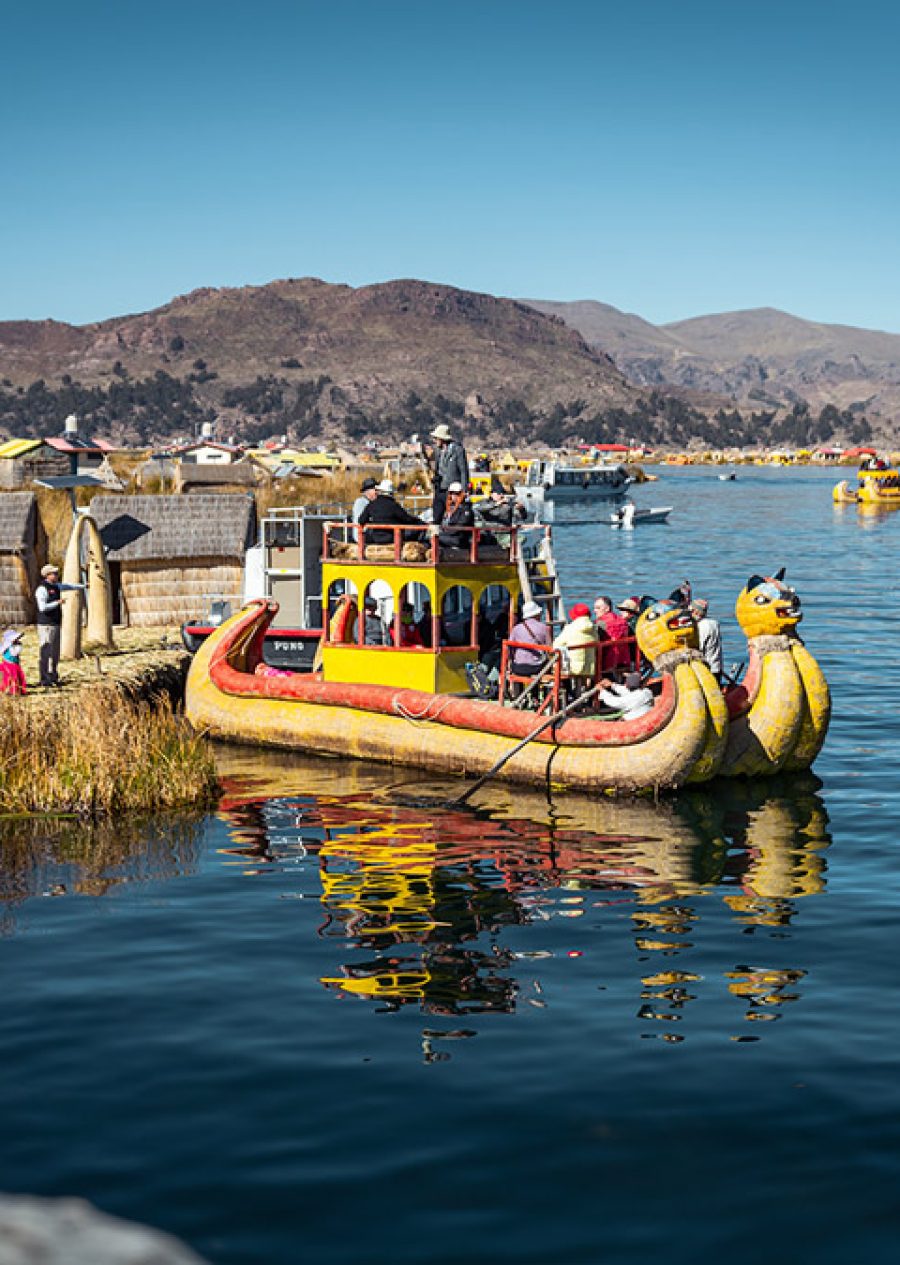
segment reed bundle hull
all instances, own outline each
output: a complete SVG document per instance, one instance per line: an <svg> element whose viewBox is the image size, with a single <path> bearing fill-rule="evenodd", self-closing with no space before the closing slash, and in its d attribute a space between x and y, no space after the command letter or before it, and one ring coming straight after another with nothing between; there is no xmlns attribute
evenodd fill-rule
<svg viewBox="0 0 900 1265"><path fill-rule="evenodd" d="M271 678L253 675L259 646L272 613L266 602L255 603L222 625L204 642L191 665L186 690L186 714L194 726L227 741L379 761L460 776L482 775L540 725L540 717L493 702L378 685L330 683L313 674ZM684 785L698 768L703 776L712 776L723 754L727 727L724 706L711 701L702 665L688 657L664 674L661 694L650 714L631 722L574 717L530 741L496 774L501 780L539 786L550 783L589 793L671 790Z"/></svg>

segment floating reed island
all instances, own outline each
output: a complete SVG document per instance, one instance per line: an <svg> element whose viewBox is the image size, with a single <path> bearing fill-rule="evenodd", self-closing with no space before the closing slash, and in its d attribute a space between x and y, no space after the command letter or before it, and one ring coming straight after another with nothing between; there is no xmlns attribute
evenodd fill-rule
<svg viewBox="0 0 900 1265"><path fill-rule="evenodd" d="M188 726L176 709L182 694L187 662L185 651L157 629L116 630L122 644L116 650L93 653L80 660L61 664L62 687L54 690L35 689L24 697L0 697L0 813L8 815L69 813L94 819L123 812L146 813L214 804L219 788L211 744ZM22 661L28 681L37 679L35 635L32 630L26 637Z"/></svg>

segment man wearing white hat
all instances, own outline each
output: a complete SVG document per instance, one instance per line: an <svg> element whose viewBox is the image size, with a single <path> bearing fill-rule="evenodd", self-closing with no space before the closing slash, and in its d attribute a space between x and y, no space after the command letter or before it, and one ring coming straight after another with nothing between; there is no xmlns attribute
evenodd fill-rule
<svg viewBox="0 0 900 1265"><path fill-rule="evenodd" d="M510 666L513 673L517 675L533 676L540 672L547 661L547 656L538 648L542 646L550 647L552 638L549 626L544 622L542 608L537 602L530 600L524 603L522 610L522 618L511 630L509 641L526 644L513 650Z"/></svg>
<svg viewBox="0 0 900 1265"><path fill-rule="evenodd" d="M62 614L62 592L67 590L84 589L84 585L61 584L59 566L49 563L41 568L41 580L35 591L37 614L36 618L39 647L39 674L40 686L55 687L59 685L58 668L60 649Z"/></svg>
<svg viewBox="0 0 900 1265"><path fill-rule="evenodd" d="M432 521L439 524L444 516L447 491L453 483L459 483L464 490L469 488L469 467L466 453L462 444L453 438L447 424L441 423L430 432L430 438L435 441L436 449L433 460L433 494Z"/></svg>

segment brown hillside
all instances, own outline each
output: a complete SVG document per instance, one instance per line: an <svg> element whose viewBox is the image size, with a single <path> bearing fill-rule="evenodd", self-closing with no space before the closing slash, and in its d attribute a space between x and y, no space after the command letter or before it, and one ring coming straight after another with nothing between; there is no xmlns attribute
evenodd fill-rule
<svg viewBox="0 0 900 1265"><path fill-rule="evenodd" d="M577 331L518 302L414 280L404 280L358 288L305 279L277 281L260 287L197 290L153 311L76 328L53 322L0 323L0 375L20 387L43 377L51 387L67 375L86 385L108 383L116 361L133 379L151 376L158 370L185 379L199 359L214 378L203 381L197 392L214 407L226 388L271 375L298 382L326 375L333 383L324 406L331 421L353 406L372 417L389 414L412 390L429 399L438 393L460 402L475 389L491 403L517 398L536 411L580 399L593 411L615 405L631 408L638 395L606 355L590 348Z"/></svg>

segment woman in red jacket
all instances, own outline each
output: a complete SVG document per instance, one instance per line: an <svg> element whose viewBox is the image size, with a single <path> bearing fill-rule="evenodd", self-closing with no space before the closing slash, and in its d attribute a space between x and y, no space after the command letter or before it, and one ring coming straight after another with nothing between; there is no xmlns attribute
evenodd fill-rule
<svg viewBox="0 0 900 1265"><path fill-rule="evenodd" d="M594 603L594 615L600 641L606 639L611 642L620 644L606 645L601 648L601 670L605 674L615 670L631 666L632 660L631 643L622 644L633 635L626 619L615 611L610 596L599 596Z"/></svg>

